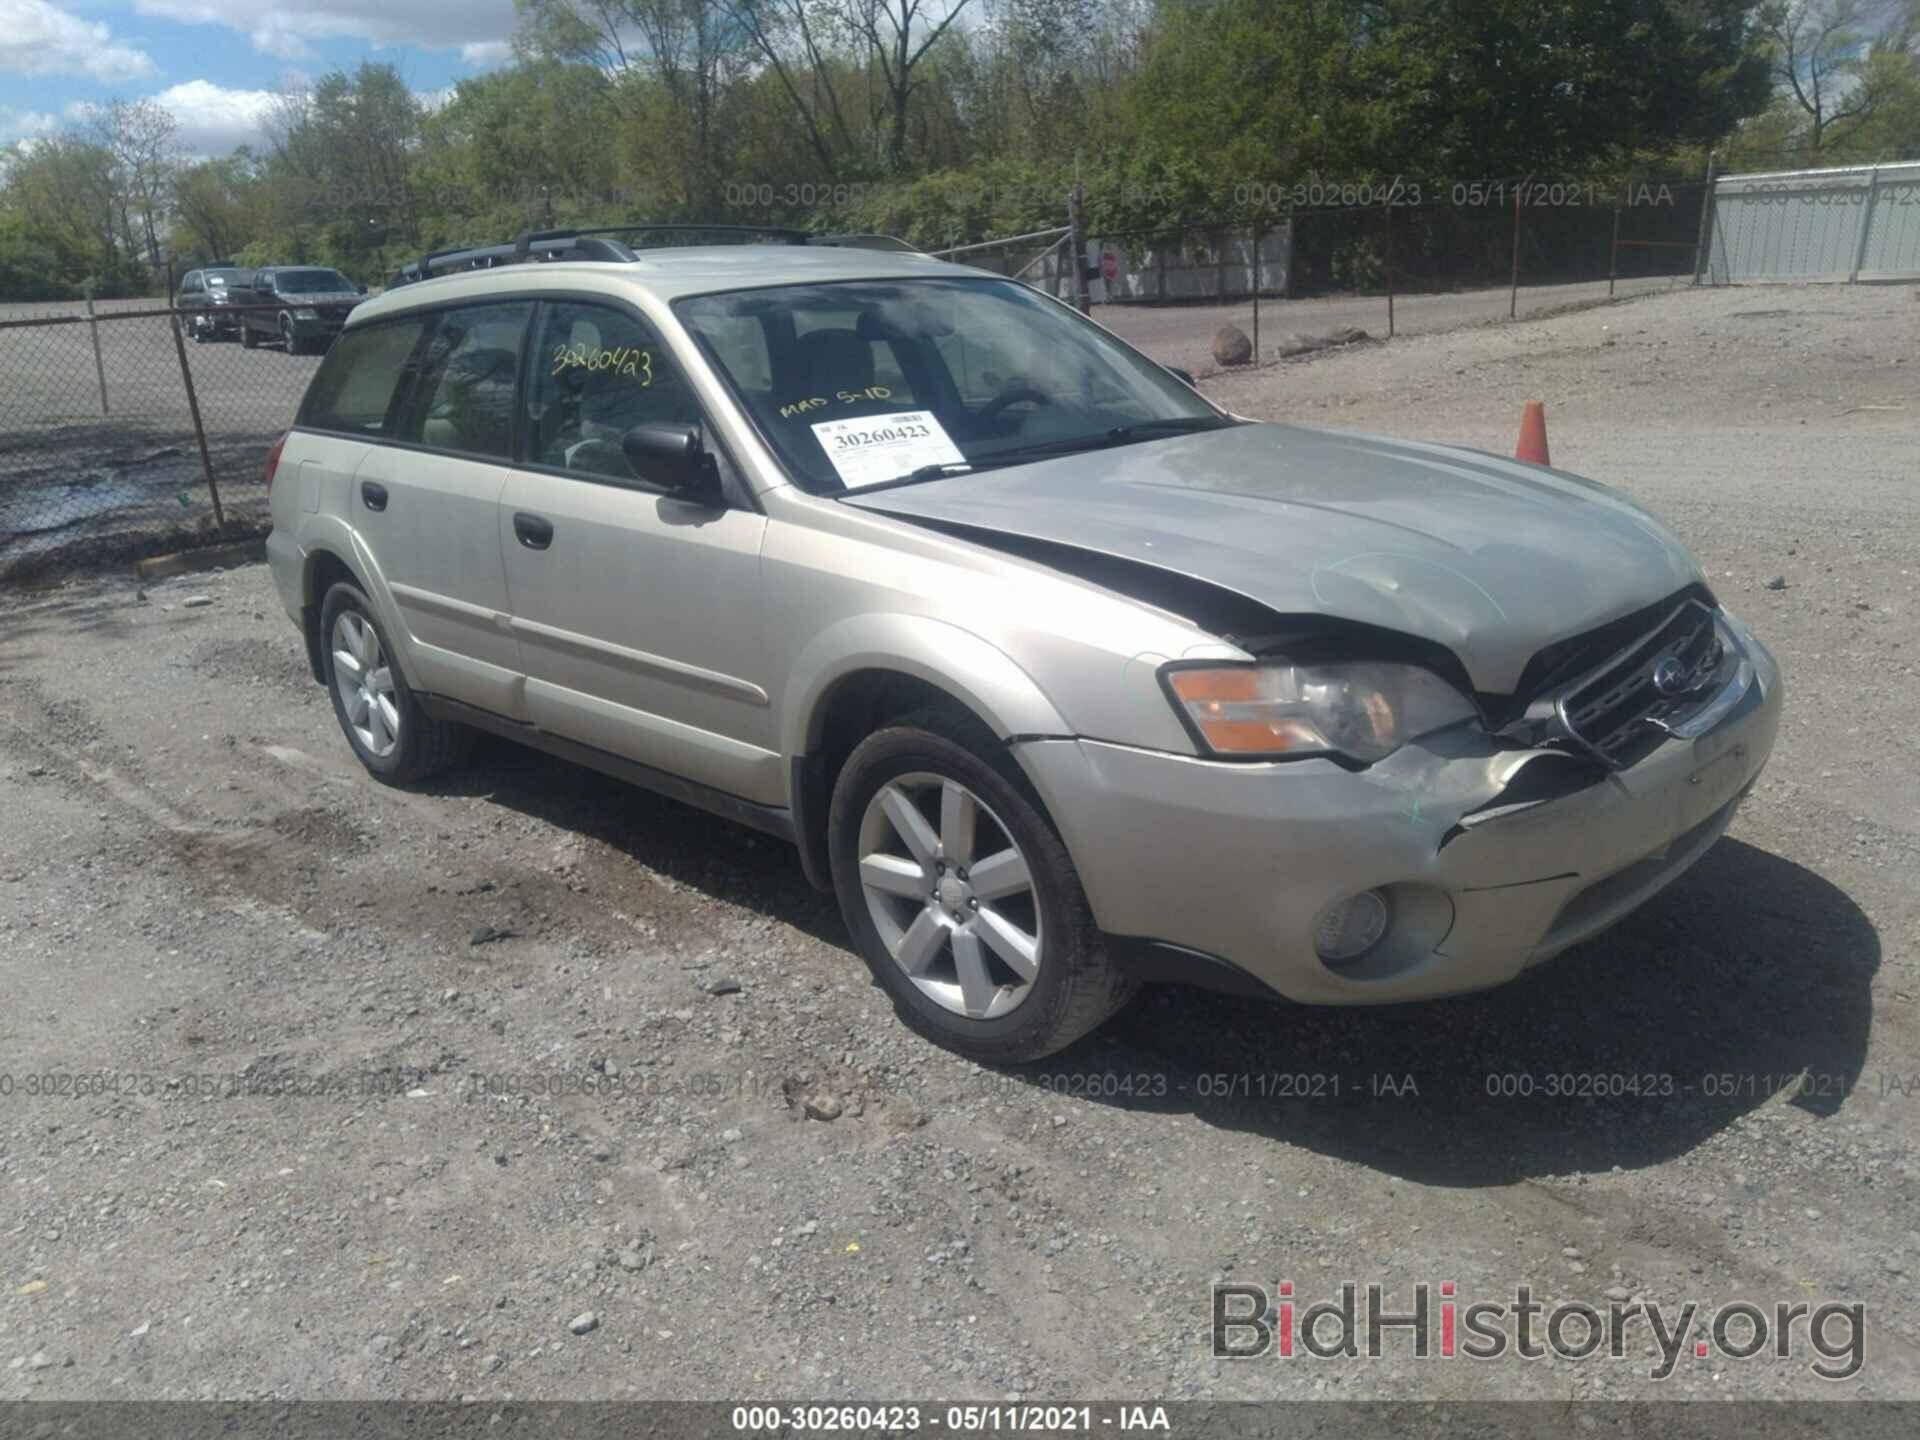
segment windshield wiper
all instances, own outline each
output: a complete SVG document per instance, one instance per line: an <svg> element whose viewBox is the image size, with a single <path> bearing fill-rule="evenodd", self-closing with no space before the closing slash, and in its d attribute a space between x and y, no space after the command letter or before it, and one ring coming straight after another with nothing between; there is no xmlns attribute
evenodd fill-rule
<svg viewBox="0 0 1920 1440"><path fill-rule="evenodd" d="M973 463L1013 464L1048 455L1072 453L1116 447L1151 438L1204 429L1221 428L1232 423L1213 416L1185 416L1143 420L1084 435L1047 440L987 453Z"/></svg>
<svg viewBox="0 0 1920 1440"><path fill-rule="evenodd" d="M1064 437L989 452L970 460L930 464L877 484L860 487L858 494L1024 463L1050 455L1073 453L1116 447L1159 436L1224 427L1236 423L1216 416L1184 416L1143 420L1080 436Z"/></svg>

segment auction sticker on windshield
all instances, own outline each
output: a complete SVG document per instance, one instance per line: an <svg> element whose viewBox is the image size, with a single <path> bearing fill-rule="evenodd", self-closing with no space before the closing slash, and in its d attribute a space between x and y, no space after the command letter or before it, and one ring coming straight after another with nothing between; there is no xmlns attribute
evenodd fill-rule
<svg viewBox="0 0 1920 1440"><path fill-rule="evenodd" d="M925 465L964 464L965 459L932 412L923 410L815 423L811 428L844 485L851 489L877 484L910 474Z"/></svg>

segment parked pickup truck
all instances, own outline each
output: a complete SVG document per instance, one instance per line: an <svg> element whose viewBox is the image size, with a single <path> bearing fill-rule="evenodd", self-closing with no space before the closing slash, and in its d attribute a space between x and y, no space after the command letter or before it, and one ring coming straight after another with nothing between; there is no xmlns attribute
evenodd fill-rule
<svg viewBox="0 0 1920 1440"><path fill-rule="evenodd" d="M240 339L244 348L255 348L264 341L278 340L290 354L324 351L340 332L349 313L366 293L366 286L353 283L333 268L308 266L274 266L256 270L237 303L248 307L241 311Z"/></svg>

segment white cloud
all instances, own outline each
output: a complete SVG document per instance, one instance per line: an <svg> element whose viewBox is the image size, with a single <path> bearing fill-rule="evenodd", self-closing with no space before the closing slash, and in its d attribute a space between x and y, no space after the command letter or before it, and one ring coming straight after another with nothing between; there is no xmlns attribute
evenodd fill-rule
<svg viewBox="0 0 1920 1440"><path fill-rule="evenodd" d="M151 97L153 101L171 111L179 127L176 138L188 152L223 156L241 144L258 145L262 138L261 122L276 98L272 91L231 89L203 80L195 80L176 85Z"/></svg>
<svg viewBox="0 0 1920 1440"><path fill-rule="evenodd" d="M0 72L30 75L84 75L102 83L113 83L154 73L154 62L143 51L114 41L110 28L102 23L81 20L45 0L0 0Z"/></svg>
<svg viewBox="0 0 1920 1440"><path fill-rule="evenodd" d="M176 123L175 140L186 153L199 156L224 155L243 144L258 146L263 137L262 122L277 97L273 91L228 88L200 78L176 85L144 98L170 112ZM76 126L84 126L101 108L88 101L72 101L63 109L64 120Z"/></svg>
<svg viewBox="0 0 1920 1440"><path fill-rule="evenodd" d="M512 45L506 41L483 41L465 44L461 48L461 57L467 64L478 67L491 67L502 63L512 56Z"/></svg>
<svg viewBox="0 0 1920 1440"><path fill-rule="evenodd" d="M412 46L429 49L456 49L473 64L469 50L503 47L517 24L512 0L467 0L453 7L440 0L317 0L307 7L274 0L134 0L137 13L189 23L222 25L247 35L257 51L285 59L310 59L312 42L340 38L361 39L377 47Z"/></svg>
<svg viewBox="0 0 1920 1440"><path fill-rule="evenodd" d="M59 118L47 113L17 110L11 107L0 106L0 146L8 146L16 142L50 133L59 127Z"/></svg>

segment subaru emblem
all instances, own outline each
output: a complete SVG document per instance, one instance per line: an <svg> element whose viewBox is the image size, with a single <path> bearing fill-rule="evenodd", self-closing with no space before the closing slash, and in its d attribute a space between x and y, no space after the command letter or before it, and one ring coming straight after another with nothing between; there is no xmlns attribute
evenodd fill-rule
<svg viewBox="0 0 1920 1440"><path fill-rule="evenodd" d="M1658 659L1654 665L1651 678L1656 691L1663 696L1671 696L1679 694L1690 688L1692 677L1677 654L1669 652Z"/></svg>

